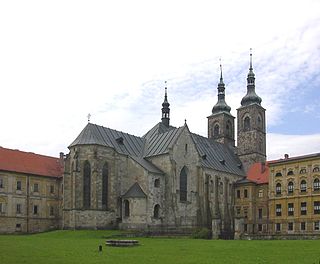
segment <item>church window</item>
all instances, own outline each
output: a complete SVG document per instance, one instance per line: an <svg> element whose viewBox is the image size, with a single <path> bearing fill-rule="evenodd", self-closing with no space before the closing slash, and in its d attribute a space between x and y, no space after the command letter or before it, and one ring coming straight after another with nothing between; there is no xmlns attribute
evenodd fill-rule
<svg viewBox="0 0 320 264"><path fill-rule="evenodd" d="M250 119L248 116L244 118L244 129L245 131L249 131L251 128Z"/></svg>
<svg viewBox="0 0 320 264"><path fill-rule="evenodd" d="M183 168L180 173L180 201L187 201L187 171L186 167L183 167Z"/></svg>
<svg viewBox="0 0 320 264"><path fill-rule="evenodd" d="M108 205L108 165L106 162L103 166L102 171L102 207L105 209L107 209Z"/></svg>
<svg viewBox="0 0 320 264"><path fill-rule="evenodd" d="M130 215L130 206L129 208L130 205L128 200L124 200L124 215L125 217L129 217Z"/></svg>
<svg viewBox="0 0 320 264"><path fill-rule="evenodd" d="M320 190L320 182L318 178L316 178L313 183L314 192L315 191L316 191Z"/></svg>
<svg viewBox="0 0 320 264"><path fill-rule="evenodd" d="M220 133L220 128L218 124L217 123L214 127L214 136L218 136Z"/></svg>
<svg viewBox="0 0 320 264"><path fill-rule="evenodd" d="M319 167L318 166L313 168L313 172L319 172Z"/></svg>
<svg viewBox="0 0 320 264"><path fill-rule="evenodd" d="M282 184L278 183L276 185L276 193L277 195L281 195L281 185Z"/></svg>
<svg viewBox="0 0 320 264"><path fill-rule="evenodd" d="M292 181L291 180L288 184L288 194L292 194L294 189L294 185Z"/></svg>
<svg viewBox="0 0 320 264"><path fill-rule="evenodd" d="M154 187L159 188L160 186L160 179L155 179L154 183Z"/></svg>
<svg viewBox="0 0 320 264"><path fill-rule="evenodd" d="M84 163L83 172L83 205L84 209L86 209L90 208L91 192L91 167L89 161L85 161Z"/></svg>
<svg viewBox="0 0 320 264"><path fill-rule="evenodd" d="M306 192L307 186L307 184L305 180L302 180L300 184L300 191L302 192Z"/></svg>
<svg viewBox="0 0 320 264"><path fill-rule="evenodd" d="M160 214L160 205L158 204L157 203L154 207L154 218L158 219Z"/></svg>
<svg viewBox="0 0 320 264"><path fill-rule="evenodd" d="M188 144L185 144L185 153L189 152L188 151Z"/></svg>

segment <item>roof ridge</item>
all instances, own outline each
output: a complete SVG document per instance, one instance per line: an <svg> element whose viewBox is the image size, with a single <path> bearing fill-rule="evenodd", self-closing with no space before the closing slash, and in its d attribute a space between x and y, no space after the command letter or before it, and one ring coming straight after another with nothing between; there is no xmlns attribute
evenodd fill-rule
<svg viewBox="0 0 320 264"><path fill-rule="evenodd" d="M37 153L26 151L21 150L17 149L13 149L7 148L0 146L0 149L8 150L14 152L18 152L26 154L34 155L43 157L55 159L59 160L60 159L59 157L55 157L47 155Z"/></svg>

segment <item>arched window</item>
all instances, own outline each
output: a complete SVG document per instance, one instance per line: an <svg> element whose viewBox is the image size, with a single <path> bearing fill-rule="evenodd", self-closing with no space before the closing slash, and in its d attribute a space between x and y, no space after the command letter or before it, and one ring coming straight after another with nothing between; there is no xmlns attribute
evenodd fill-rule
<svg viewBox="0 0 320 264"><path fill-rule="evenodd" d="M102 171L102 205L103 209L107 209L108 207L108 165L106 162L103 166Z"/></svg>
<svg viewBox="0 0 320 264"><path fill-rule="evenodd" d="M304 168L303 167L300 171L300 174L305 174L306 173L306 169Z"/></svg>
<svg viewBox="0 0 320 264"><path fill-rule="evenodd" d="M247 115L247 117L245 117L244 122L244 129L245 131L249 131L251 128L250 119Z"/></svg>
<svg viewBox="0 0 320 264"><path fill-rule="evenodd" d="M129 217L130 216L130 212L129 201L128 200L124 200L124 215L125 217Z"/></svg>
<svg viewBox="0 0 320 264"><path fill-rule="evenodd" d="M319 167L318 166L313 168L313 172L319 172Z"/></svg>
<svg viewBox="0 0 320 264"><path fill-rule="evenodd" d="M276 185L276 194L279 195L281 194L281 185L282 184L278 183Z"/></svg>
<svg viewBox="0 0 320 264"><path fill-rule="evenodd" d="M281 172L277 172L275 176L282 176L282 173Z"/></svg>
<svg viewBox="0 0 320 264"><path fill-rule="evenodd" d="M293 171L291 170L287 173L288 177L290 175L294 175Z"/></svg>
<svg viewBox="0 0 320 264"><path fill-rule="evenodd" d="M302 192L306 192L307 186L306 181L304 180L302 180L300 184L300 191Z"/></svg>
<svg viewBox="0 0 320 264"><path fill-rule="evenodd" d="M292 181L291 180L288 184L288 193L291 194L292 194L294 189L294 185Z"/></svg>
<svg viewBox="0 0 320 264"><path fill-rule="evenodd" d="M262 119L260 115L259 114L257 120L258 128L262 129L260 128L262 128Z"/></svg>
<svg viewBox="0 0 320 264"><path fill-rule="evenodd" d="M91 167L89 161L85 161L84 163L83 172L83 208L86 209L90 208L91 192Z"/></svg>
<svg viewBox="0 0 320 264"><path fill-rule="evenodd" d="M185 167L184 166L180 173L180 201L187 201L187 168Z"/></svg>
<svg viewBox="0 0 320 264"><path fill-rule="evenodd" d="M154 207L154 218L158 219L160 214L160 205L158 204L157 203Z"/></svg>
<svg viewBox="0 0 320 264"><path fill-rule="evenodd" d="M218 124L217 123L214 127L214 136L218 136L220 133L220 128Z"/></svg>
<svg viewBox="0 0 320 264"><path fill-rule="evenodd" d="M320 182L318 178L316 178L313 183L314 192L315 191L320 190Z"/></svg>
<svg viewBox="0 0 320 264"><path fill-rule="evenodd" d="M159 179L155 179L154 183L154 187L159 188L160 186L160 179L158 178Z"/></svg>

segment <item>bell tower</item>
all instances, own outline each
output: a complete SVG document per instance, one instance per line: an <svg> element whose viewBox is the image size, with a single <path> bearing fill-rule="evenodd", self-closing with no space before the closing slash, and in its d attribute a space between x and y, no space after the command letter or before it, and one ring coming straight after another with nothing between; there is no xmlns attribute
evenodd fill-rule
<svg viewBox="0 0 320 264"><path fill-rule="evenodd" d="M217 88L218 92L218 101L212 109L212 114L208 117L208 138L211 138L220 143L221 143L233 146L235 145L234 134L234 118L230 112L232 108L226 104L225 97L225 85L223 81L222 70L222 66L220 62L220 81Z"/></svg>
<svg viewBox="0 0 320 264"><path fill-rule="evenodd" d="M241 107L237 109L237 120L238 130L237 139L238 155L244 167L245 171L255 162L266 162L266 132L265 109L261 105L262 99L256 94L255 89L255 75L253 71L252 62L252 52L250 49L250 61L249 72L247 78L247 94L242 98L241 103Z"/></svg>

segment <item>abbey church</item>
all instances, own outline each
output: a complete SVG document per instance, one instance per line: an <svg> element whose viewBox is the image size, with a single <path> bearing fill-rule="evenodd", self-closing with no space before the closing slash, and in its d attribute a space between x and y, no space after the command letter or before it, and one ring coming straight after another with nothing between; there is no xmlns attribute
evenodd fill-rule
<svg viewBox="0 0 320 264"><path fill-rule="evenodd" d="M255 92L255 78L250 57L250 65L247 80L247 93L243 98L237 114L238 126L238 146L235 146L235 121L225 100L225 85L223 81L222 70L218 89L218 100L208 118L208 138L192 133L186 124L181 127L175 127L170 124L170 106L166 90L162 107L162 120L141 137L132 135L109 128L89 123L69 146L70 152L65 160L63 210L63 228L101 228L118 227L122 229L157 230L162 228L183 229L199 227L207 227L212 230L214 237L234 233L234 184L245 177L247 168L255 162L266 162L265 110L261 105L261 99Z"/></svg>

